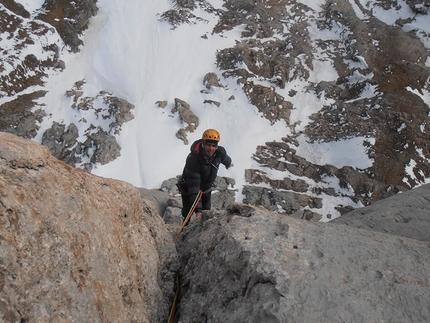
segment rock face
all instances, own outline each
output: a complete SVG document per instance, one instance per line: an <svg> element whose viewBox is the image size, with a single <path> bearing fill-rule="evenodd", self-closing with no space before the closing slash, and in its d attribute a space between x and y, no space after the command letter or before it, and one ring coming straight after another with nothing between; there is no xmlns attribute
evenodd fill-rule
<svg viewBox="0 0 430 323"><path fill-rule="evenodd" d="M181 263L180 279L181 283L181 297L178 314L180 322L277 322L426 322L428 318L428 301L430 294L428 244L417 240L329 223L315 223L296 219L249 206L233 205L228 211L217 213L205 213L203 222L195 221L186 228L177 245Z"/></svg>
<svg viewBox="0 0 430 323"><path fill-rule="evenodd" d="M410 191L377 202L367 207L357 209L331 221L331 223L336 223L345 224L352 227L363 228L375 231L383 232L402 236L427 242L430 242L430 183Z"/></svg>
<svg viewBox="0 0 430 323"><path fill-rule="evenodd" d="M257 323L310 322L328 323L355 322L427 322L429 315L428 301L430 294L428 239L418 228L426 225L430 194L429 185L380 202L344 217L345 221L351 218L349 226L337 223L341 219L327 223L306 221L252 206L235 204L225 205L229 200L231 182L224 178L218 179L214 205L223 210L204 211L202 219L194 218L181 234L175 247L173 239L179 228L176 211L180 210L180 202L172 196L175 178L163 183L163 190L140 190L124 182L101 178L70 166L54 158L46 147L10 134L0 133L0 320L6 322L166 322L172 305L177 274L181 285L175 322L253 322ZM393 226L393 220L403 219L405 231ZM372 215L374 225L368 225L369 219L360 219L367 214ZM172 221L165 225L158 213ZM355 228L361 222L372 229Z"/></svg>
<svg viewBox="0 0 430 323"><path fill-rule="evenodd" d="M160 190L154 190L140 189L142 196L156 204L160 213L167 224L172 224L181 225L183 221L183 218L181 214L182 204L181 196L176 185L178 178L172 178L163 182ZM234 179L225 177L217 177L212 188L211 203L211 209L220 211L226 209L226 207L235 202L235 192L234 188L235 183Z"/></svg>
<svg viewBox="0 0 430 323"><path fill-rule="evenodd" d="M86 0L77 2L65 0L46 0L38 17L33 16L20 4L13 1L2 1L0 5L0 13L2 18L0 24L0 31L3 39L8 39L8 49L4 48L2 61L0 63L0 98L10 98L0 105L1 116L0 121L0 129L27 138L33 138L39 128L39 123L45 115L43 105L37 102L39 98L43 97L48 90L43 89L47 74L64 69L66 64L61 59L62 44L73 52L77 52L83 43L81 39L83 32L87 27L90 18L97 13L96 1ZM22 53L32 53L23 57ZM39 53L37 57L34 53Z"/></svg>
<svg viewBox="0 0 430 323"><path fill-rule="evenodd" d="M83 89L85 81L76 82L71 90L66 91L65 95L70 99L70 107L77 110L82 117L78 122L81 127L87 129L79 131L78 127L73 122L67 126L63 123L53 122L51 128L47 129L43 134L41 143L49 148L53 156L67 163L72 166L80 166L90 171L92 170L94 164L99 163L103 165L108 163L114 160L121 155L121 148L113 134L120 134L123 123L132 120L134 117L131 111L135 107L125 100L114 96L110 93L105 91L101 91L95 97L87 96L83 96ZM89 159L89 163L83 161ZM88 120L92 120L91 124ZM96 120L103 120L102 122Z"/></svg>
<svg viewBox="0 0 430 323"><path fill-rule="evenodd" d="M174 274L178 268L177 255L171 238L153 204L142 199L138 189L125 182L100 178L81 170L75 169L54 158L46 147L10 134L0 133L0 320L6 322L159 322L167 320L174 288Z"/></svg>
<svg viewBox="0 0 430 323"><path fill-rule="evenodd" d="M45 0L43 7L43 11L38 18L48 23L56 28L67 46L69 46L73 52L78 52L81 45L83 45L83 41L79 37L87 27L91 17L97 14L98 9L96 5L97 0L83 0L78 2L62 0Z"/></svg>

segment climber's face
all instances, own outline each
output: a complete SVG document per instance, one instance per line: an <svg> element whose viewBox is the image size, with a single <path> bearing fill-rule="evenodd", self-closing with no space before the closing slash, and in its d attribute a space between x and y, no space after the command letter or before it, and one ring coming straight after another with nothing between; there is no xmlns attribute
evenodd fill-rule
<svg viewBox="0 0 430 323"><path fill-rule="evenodd" d="M204 152L206 156L211 157L214 155L217 149L218 148L216 144L210 143L206 143L204 146Z"/></svg>

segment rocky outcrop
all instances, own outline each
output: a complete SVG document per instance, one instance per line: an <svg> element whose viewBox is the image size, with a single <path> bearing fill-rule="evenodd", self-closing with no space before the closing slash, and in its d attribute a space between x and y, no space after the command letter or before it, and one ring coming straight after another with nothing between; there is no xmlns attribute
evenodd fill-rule
<svg viewBox="0 0 430 323"><path fill-rule="evenodd" d="M341 25L352 34L347 41L350 45L346 52L338 51L339 60L334 61L339 76L334 91L325 91L324 96L334 99L334 103L327 106L311 117L312 121L305 131L311 140L331 141L354 136L375 137L375 143L370 145L369 154L374 160L373 166L367 170L369 177L382 184L402 185L410 188L421 184L430 174L430 169L426 160L430 155L428 155L429 108L420 94L422 88L428 89L426 82L430 75L430 68L424 64L429 53L420 38L413 34L405 32L401 27L407 22L398 20L395 26L391 26L372 16L372 13L361 8L365 14L369 14L369 19L364 21L358 17L349 2L333 2L328 3L325 9L328 24L327 28L333 24ZM372 88L377 84L378 91L374 91L368 98L361 95L367 90ZM344 66L348 58L358 62L355 67ZM412 174L406 170L412 159L414 164ZM391 8L392 4L380 2L379 6ZM376 195L373 202L379 199ZM349 42L352 37L355 41Z"/></svg>
<svg viewBox="0 0 430 323"><path fill-rule="evenodd" d="M220 80L216 73L211 72L206 74L203 80L203 83L208 90L214 87L224 88L224 84L223 86L220 82Z"/></svg>
<svg viewBox="0 0 430 323"><path fill-rule="evenodd" d="M55 157L67 163L72 166L80 166L91 172L94 164L99 163L103 165L108 163L120 156L121 148L117 142L115 135L120 134L123 124L135 118L131 112L136 107L124 99L111 95L113 94L102 90L95 97L85 96L82 90L86 81L77 81L72 88L65 93L66 97L70 98L70 108L78 110L79 114L82 118L78 121L83 133L79 133L78 127L73 123L68 124L66 130L66 124L54 121L51 127L44 132L41 143L47 146ZM90 160L84 164L83 160Z"/></svg>
<svg viewBox="0 0 430 323"><path fill-rule="evenodd" d="M174 103L175 101L174 106L171 111L174 115L177 113L181 124L184 128L179 129L176 135L177 138L183 140L184 144L188 144L187 133L194 132L199 125L199 119L194 113L191 109L190 105L185 101L175 97Z"/></svg>
<svg viewBox="0 0 430 323"><path fill-rule="evenodd" d="M170 117L178 119L182 127L176 132L176 137L186 145L190 144L187 137L189 133L193 133L199 126L200 122L199 118L193 111L189 103L179 98L175 98ZM220 88L224 88L224 85L221 84L219 78L216 73L210 72L205 75L202 82L205 88L200 91L201 93L208 94L210 89L217 87ZM154 103L158 106L157 107L162 109L166 108L168 104L168 100L159 100ZM212 100L205 100L201 103L206 104L210 104L218 107L222 104L220 102Z"/></svg>
<svg viewBox="0 0 430 323"><path fill-rule="evenodd" d="M60 71L67 67L61 59L60 37L71 51L77 52L83 44L81 37L91 17L97 13L96 1L91 0L76 2L57 0L50 0L45 2L38 16L31 18L29 13L21 5L11 1L0 4L0 12L3 19L0 23L0 29L10 41L11 45L5 53L5 59L0 62L0 98L5 98L0 106L0 130L26 138L35 138L43 120L47 116L43 106L38 100L46 95L47 91L43 88L48 71ZM73 166L79 166L88 170L92 170L94 163L106 164L119 157L121 149L114 136L120 134L122 125L134 118L132 111L134 105L101 89L96 96L85 96L85 80L79 80L65 94L71 105L64 105L61 110L76 109L80 118L71 123L61 118L61 122L53 121L51 127L42 134L42 143L48 146L54 156ZM30 54L24 57L20 54L24 47L33 52L40 52L43 58ZM36 44L32 37L40 39ZM78 128L83 130L79 133ZM48 26L55 26L55 29Z"/></svg>
<svg viewBox="0 0 430 323"><path fill-rule="evenodd" d="M82 33L87 27L90 18L97 13L96 1L88 0L78 2L63 0L48 0L44 3L42 12L36 17L31 17L30 13L20 4L13 1L3 1L0 5L1 22L0 27L2 38L8 39L8 48L3 51L3 58L0 63L0 98L10 97L10 100L6 100L0 106L0 130L27 138L32 138L36 136L41 121L45 115L43 105L37 102L38 98L45 96L46 92L43 88L48 73L53 73L53 70L62 70L66 67L60 56L61 38L71 51L77 52L83 43L81 39ZM29 54L23 57L21 52L29 52ZM31 53L38 53L39 57Z"/></svg>
<svg viewBox="0 0 430 323"><path fill-rule="evenodd" d="M417 188L377 202L367 207L357 209L329 222L348 225L348 226L397 235L428 242L430 242L430 183Z"/></svg>
<svg viewBox="0 0 430 323"><path fill-rule="evenodd" d="M267 172L263 170L247 169L244 174L249 185L244 186L245 203L262 206L272 211L277 210L281 213L292 214L296 211L311 208L316 215L313 219L321 219L322 198L329 196L335 199L339 197L348 197L353 201L359 202L363 205L368 205L375 201L389 197L400 192L409 190L405 183L397 185L380 182L371 176L371 171L356 169L350 166L338 167L328 164L315 164L298 155L295 148L299 145L290 138L283 138L284 142L270 142L263 146L258 146L253 158L268 169L285 173L285 177L281 179L271 179ZM333 204L333 208L343 214L351 211L352 206L340 204ZM325 184L329 177L335 178L343 192ZM327 219L331 219L332 213L325 214ZM289 174L293 175L298 179L290 179ZM268 184L269 188L259 185Z"/></svg>
<svg viewBox="0 0 430 323"><path fill-rule="evenodd" d="M177 230L182 223L183 219L181 212L182 204L181 196L177 186L179 175L175 178L172 178L164 181L159 189L148 189L140 188L141 195L147 200L152 201L157 207L159 213L162 217L166 224L173 225L173 230ZM234 179L225 177L217 177L212 188L211 203L212 210L223 210L231 204L235 202L236 189L234 189L235 183Z"/></svg>
<svg viewBox="0 0 430 323"><path fill-rule="evenodd" d="M40 123L46 114L42 105L38 103L38 99L46 95L47 90L42 88L46 71L58 69L61 64L58 54L59 48L55 41L60 37L56 37L55 32L42 22L29 19L30 15L21 5L11 1L3 1L0 5L0 24L1 38L8 41L7 48L4 48L0 62L0 96L2 100L0 106L0 131L6 131L27 138L33 138L39 129ZM40 53L40 57L36 57L34 53ZM42 40L36 43L33 38ZM23 56L23 52L28 54Z"/></svg>
<svg viewBox="0 0 430 323"><path fill-rule="evenodd" d="M106 164L114 160L119 157L121 148L113 135L105 131L100 127L96 128L91 125L86 134L87 139L83 142L78 141L79 131L75 124L71 123L66 129L64 124L53 122L53 126L45 131L42 138L42 144L49 148L53 156L73 166L79 165L91 172L94 163ZM82 163L83 158L89 157L90 162L86 163Z"/></svg>
<svg viewBox="0 0 430 323"><path fill-rule="evenodd" d="M60 160L61 160L68 164L73 166L77 163L82 160L76 156L80 151L80 147L75 144L79 136L79 132L77 126L73 123L69 125L66 130L65 125L57 122L53 122L52 126L44 132L42 139L42 144L48 147L53 156Z"/></svg>
<svg viewBox="0 0 430 323"><path fill-rule="evenodd" d="M355 322L426 322L428 318L427 300L430 296L430 281L426 271L430 263L427 243L402 237L339 225L324 224L294 219L290 217L268 212L263 209L234 204L225 212L205 213L202 222L197 219L185 229L177 245L181 263L180 279L181 283L181 295L178 313L180 322L318 322L326 323Z"/></svg>
<svg viewBox="0 0 430 323"><path fill-rule="evenodd" d="M55 27L61 36L64 42L74 52L79 52L79 47L83 45L83 42L80 38L84 30L86 30L88 26L90 18L96 15L98 11L96 4L98 0L83 0L78 2L63 0L46 0L42 6L43 11L37 18L42 20Z"/></svg>
<svg viewBox="0 0 430 323"><path fill-rule="evenodd" d="M45 111L36 103L37 99L45 95L47 91L37 91L32 93L20 95L15 99L0 105L0 131L6 132L26 138L33 138L36 136L40 126L40 123L46 115Z"/></svg>
<svg viewBox="0 0 430 323"><path fill-rule="evenodd" d="M125 182L101 178L71 167L53 157L47 148L7 133L0 133L0 260L0 320L6 322L65 322L163 322L167 320L174 291L174 274L178 268L177 255L171 237L153 203L142 199L138 189Z"/></svg>

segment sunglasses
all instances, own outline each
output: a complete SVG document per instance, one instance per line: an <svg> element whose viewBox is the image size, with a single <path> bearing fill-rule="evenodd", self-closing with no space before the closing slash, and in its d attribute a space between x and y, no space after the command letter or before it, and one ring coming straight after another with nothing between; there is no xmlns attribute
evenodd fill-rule
<svg viewBox="0 0 430 323"><path fill-rule="evenodd" d="M205 146L214 147L216 148L217 146L217 144L211 143L206 143Z"/></svg>

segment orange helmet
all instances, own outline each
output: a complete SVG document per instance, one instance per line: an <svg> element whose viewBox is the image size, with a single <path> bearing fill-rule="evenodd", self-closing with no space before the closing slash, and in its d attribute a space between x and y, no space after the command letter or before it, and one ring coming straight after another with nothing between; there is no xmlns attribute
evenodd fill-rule
<svg viewBox="0 0 430 323"><path fill-rule="evenodd" d="M210 140L216 141L219 142L220 140L220 135L218 131L214 129L208 129L203 133L202 138L203 141Z"/></svg>

